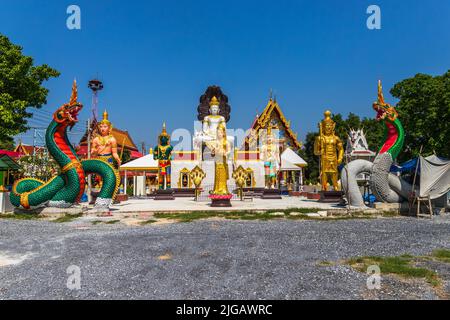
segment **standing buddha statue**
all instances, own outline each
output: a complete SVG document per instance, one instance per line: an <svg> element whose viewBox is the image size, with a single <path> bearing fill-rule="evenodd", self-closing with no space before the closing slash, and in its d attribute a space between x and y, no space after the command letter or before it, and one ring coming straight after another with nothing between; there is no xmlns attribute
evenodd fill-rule
<svg viewBox="0 0 450 320"><path fill-rule="evenodd" d="M335 123L331 118L331 112L327 110L324 114L325 117L319 125L319 136L315 138L314 149L315 155L320 156L320 176L322 188L323 191L327 191L328 180L331 178L331 182L335 191L339 191L340 189L338 183L338 167L342 162L344 153L343 144L340 138L335 135Z"/></svg>
<svg viewBox="0 0 450 320"><path fill-rule="evenodd" d="M153 155L154 160L158 160L158 182L160 190L171 189L171 160L173 148L170 144L170 135L166 131L166 126L163 122L163 128L161 133L158 139L158 145L154 148Z"/></svg>
<svg viewBox="0 0 450 320"><path fill-rule="evenodd" d="M219 124L217 128L217 133L215 141L207 142L207 147L211 150L211 154L214 158L215 166L214 189L212 190L211 195L221 196L230 195L230 193L227 187L227 182L229 178L229 173L227 160L231 150L230 142L227 140L226 129L225 124Z"/></svg>
<svg viewBox="0 0 450 320"><path fill-rule="evenodd" d="M108 119L108 114L106 109L103 114L103 119L99 122L97 126L98 132L97 136L93 139L92 143L92 147L91 156L98 157L112 165L115 158L118 166L121 164L121 160L117 152L117 142L112 133L112 123Z"/></svg>

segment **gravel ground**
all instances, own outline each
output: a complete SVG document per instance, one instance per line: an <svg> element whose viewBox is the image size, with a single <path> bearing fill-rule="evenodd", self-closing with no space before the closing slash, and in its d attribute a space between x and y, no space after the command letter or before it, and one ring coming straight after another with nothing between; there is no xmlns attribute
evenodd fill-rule
<svg viewBox="0 0 450 320"><path fill-rule="evenodd" d="M82 220L66 223L35 221L0 220L0 299L375 299L436 299L449 297L450 266L441 264L434 267L445 281L440 293L421 280L405 281L395 277L382 275L381 290L367 290L366 285L367 275L342 264L322 266L320 261L334 261L362 255L375 255L426 254L437 248L450 248L450 219L428 220L402 217L364 220L316 221L301 220L297 221L284 220L254 221L202 220L189 223L179 223L133 227L117 224L107 225L103 224L93 225ZM81 271L81 290L67 289L67 267L77 265Z"/></svg>

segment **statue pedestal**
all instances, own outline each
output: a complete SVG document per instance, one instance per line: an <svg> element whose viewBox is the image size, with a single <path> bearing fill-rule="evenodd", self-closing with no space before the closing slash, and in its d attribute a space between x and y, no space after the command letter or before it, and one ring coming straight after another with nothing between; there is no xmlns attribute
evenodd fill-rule
<svg viewBox="0 0 450 320"><path fill-rule="evenodd" d="M172 189L167 189L169 190L156 190L154 194L154 200L175 200L174 193Z"/></svg>
<svg viewBox="0 0 450 320"><path fill-rule="evenodd" d="M195 197L195 188L172 188L172 189L174 193L174 197Z"/></svg>
<svg viewBox="0 0 450 320"><path fill-rule="evenodd" d="M11 212L15 209L14 208L10 201L9 196L10 198L10 193L8 192L0 192L0 213L4 213Z"/></svg>
<svg viewBox="0 0 450 320"><path fill-rule="evenodd" d="M211 207L230 207L232 206L231 203L232 194L228 194L230 195L211 195L208 197L212 200L211 204Z"/></svg>
<svg viewBox="0 0 450 320"><path fill-rule="evenodd" d="M319 192L320 196L319 202L331 203L335 202L337 203L341 202L341 199L344 193L341 191L321 191Z"/></svg>
<svg viewBox="0 0 450 320"><path fill-rule="evenodd" d="M261 197L263 199L282 199L281 192L281 190L279 189L264 189L264 190Z"/></svg>

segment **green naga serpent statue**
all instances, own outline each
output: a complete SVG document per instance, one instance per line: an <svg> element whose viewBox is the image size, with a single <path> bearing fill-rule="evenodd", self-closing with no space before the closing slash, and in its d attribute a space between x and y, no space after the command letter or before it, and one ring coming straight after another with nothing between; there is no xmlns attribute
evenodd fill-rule
<svg viewBox="0 0 450 320"><path fill-rule="evenodd" d="M360 207L364 207L365 205L357 183L356 176L361 173L370 173L370 188L378 201L390 203L398 203L407 200L412 190L411 185L397 176L390 173L391 166L403 148L405 133L402 124L398 118L398 114L394 107L385 103L382 91L381 81L378 82L378 97L377 101L373 103L373 107L377 114L376 119L383 122L385 127L385 131L383 143L373 163L366 160L358 159L351 162L342 170L341 177L342 186L346 193L348 202L351 206Z"/></svg>
<svg viewBox="0 0 450 320"><path fill-rule="evenodd" d="M26 209L30 209L45 205L51 207L66 208L70 207L74 204L78 203L85 190L86 184L86 178L88 174L97 174L102 178L103 184L95 203L95 208L108 208L112 202L117 192L120 181L120 178L117 171L108 163L99 159L79 160L73 147L69 141L67 133L78 121L78 114L83 107L81 103L77 102L77 91L76 82L74 80L70 102L63 105L53 114L53 119L47 128L45 137L48 150L60 167L60 174L54 177L47 182L32 178L26 178L16 181L11 192L10 197L11 203L16 207Z"/></svg>

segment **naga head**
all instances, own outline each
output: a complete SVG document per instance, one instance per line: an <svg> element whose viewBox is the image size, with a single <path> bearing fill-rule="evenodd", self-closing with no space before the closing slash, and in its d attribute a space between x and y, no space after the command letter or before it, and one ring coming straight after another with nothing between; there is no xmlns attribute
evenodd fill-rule
<svg viewBox="0 0 450 320"><path fill-rule="evenodd" d="M78 115L80 111L83 107L83 105L77 101L77 87L76 80L74 80L72 88L72 92L70 102L63 105L59 108L56 111L53 115L53 120L58 123L68 125L71 129L78 121Z"/></svg>
<svg viewBox="0 0 450 320"><path fill-rule="evenodd" d="M392 122L396 120L398 116L398 114L394 107L384 101L384 98L382 90L381 80L379 80L378 83L378 96L377 100L373 104L373 109L377 112L376 119L377 120L384 120L384 119L388 120Z"/></svg>

